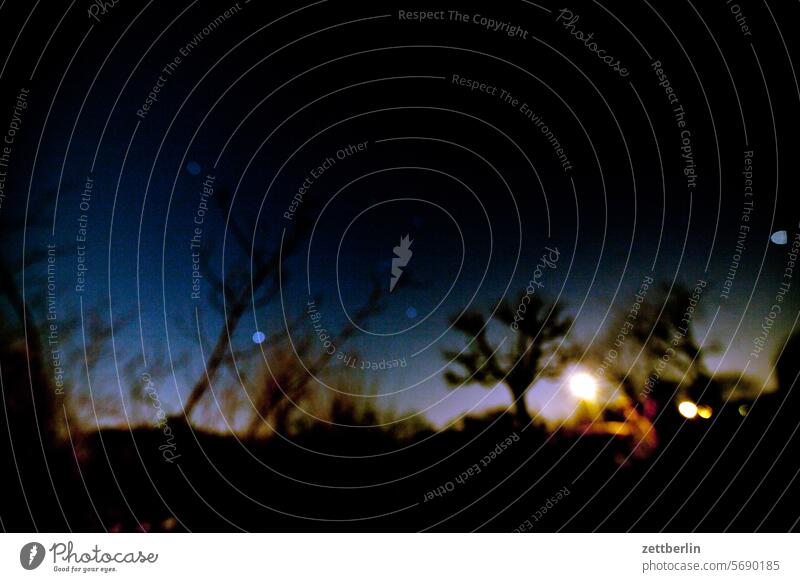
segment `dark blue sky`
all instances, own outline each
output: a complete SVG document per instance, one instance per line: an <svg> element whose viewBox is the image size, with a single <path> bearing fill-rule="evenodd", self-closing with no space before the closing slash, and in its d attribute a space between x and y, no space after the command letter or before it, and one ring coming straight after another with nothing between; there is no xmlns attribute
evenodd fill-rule
<svg viewBox="0 0 800 582"><path fill-rule="evenodd" d="M170 355L181 362L164 398L172 408L202 370L195 319L198 312L206 355L223 322L209 297L211 277L250 270L249 248L239 247L224 227L228 212L253 249L270 254L299 222L283 218L299 187L327 157L336 159L309 187L298 210L316 224L314 235L302 231L297 248L285 259L282 292L270 305L248 309L235 333L235 344L246 346L255 330L273 334L299 315L298 333L315 333L304 312L311 290L329 330L341 328L366 300L375 277L386 287L385 308L341 349L372 361L407 358L407 368L365 373L399 410L427 409L426 416L439 423L467 409L507 402L506 391L447 390L441 378L443 349L463 346L463 338L447 330L448 318L471 306L489 313L501 297L524 289L546 245L560 249L559 264L547 273L542 292L577 318L570 339L588 342L606 333L610 316L629 306L643 277L692 285L700 278L710 281L697 329L728 350L719 368L741 370L783 275L787 248L768 243L775 230L797 231L797 214L786 194L796 190L795 178L783 171L793 151L774 147L792 137L788 128L772 123L786 108L785 96L766 93L760 77L783 74L782 64L742 58L729 73L737 80L737 93L707 38L680 38L697 58L690 65L668 32L658 27L643 49L623 32L602 39L615 54L626 54L631 79L613 78L550 24L550 16L524 5L509 7L507 17L525 23L533 36L524 41L456 25L398 23L394 7L357 8L326 3L262 30L279 12L247 6L203 40L168 78L144 120L136 114L167 63L221 11L219 7L183 4L146 11L125 31L139 7L120 5L83 38L90 25L73 14L29 81L34 60L13 62L3 81L31 87L31 100L11 179L17 201L29 196L27 253L32 254L51 242L57 243L60 311L74 317L80 304L122 324L114 341L121 362L144 360L124 370L133 377ZM687 115L698 172L697 187L687 187L680 129L649 63L660 57ZM546 134L512 105L452 82L454 74L507 89L543 117L575 167L564 171ZM729 300L719 298L742 224L744 150L754 150L755 206ZM202 227L204 282L201 301L191 299L193 261L189 244L206 176L213 175L215 191ZM747 372L766 380L772 355L791 327L798 303L794 291L771 332L768 354L752 361ZM407 233L414 241L412 258L396 291L387 293L393 248ZM88 215L87 291L75 293L78 217ZM95 386L116 391L114 358L103 357ZM25 208L7 201L1 220L21 220ZM90 173L95 184L88 210L81 210L80 197ZM609 26L607 13L586 7L585 21ZM361 142L367 147L337 159L336 151ZM32 56L41 54L41 42L26 38ZM549 398L553 387L533 395L538 403ZM729 32L719 31L722 42L736 42ZM739 105L748 112L747 127L742 126Z"/></svg>

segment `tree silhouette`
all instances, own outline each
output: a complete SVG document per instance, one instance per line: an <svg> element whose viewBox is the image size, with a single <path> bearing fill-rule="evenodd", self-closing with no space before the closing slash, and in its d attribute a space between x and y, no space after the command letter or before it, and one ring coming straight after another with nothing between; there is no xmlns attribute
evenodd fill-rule
<svg viewBox="0 0 800 582"><path fill-rule="evenodd" d="M267 427L288 435L290 414L302 401L310 399L311 386L320 383L316 379L332 360L330 355L321 350L314 354L313 347L319 347L314 331L309 330L295 339L291 350L287 344L288 334L292 333L296 326L291 326L284 335L277 334L268 344L271 357L274 361L269 370L261 369L259 373L259 384L255 402L255 410L247 431L249 436L255 437ZM331 334L333 344L342 347L368 319L383 310L385 295L381 282L376 279L373 283L371 292L364 303L341 329ZM259 360L262 369L264 360Z"/></svg>
<svg viewBox="0 0 800 582"><path fill-rule="evenodd" d="M444 377L450 386L457 387L473 381L490 388L502 382L511 392L517 423L527 426L532 420L525 404L525 394L539 375L550 376L559 372L564 362L563 354L542 367L542 356L554 348L553 344L565 334L572 324L572 318L563 315L561 306L557 304L546 304L538 295L520 295L517 309L512 308L507 301L503 301L496 312L496 320L507 325L509 336L495 345L488 336L488 322L479 311L468 311L450 321L455 329L471 338L465 349L460 351L445 351L444 356L458 368L446 370Z"/></svg>
<svg viewBox="0 0 800 582"><path fill-rule="evenodd" d="M713 400L716 404L720 399L720 394L731 387L729 379L714 376L705 363L705 355L716 350L714 345L702 345L695 332L695 323L702 313L702 295L681 284L669 285L662 283L656 294L642 302L635 319L629 318L627 313L620 314L619 320L609 328L610 333L602 348L607 349L613 348L619 352L619 358L615 360L615 366L620 369L619 377L628 379L621 385L630 398L643 404L647 415L653 417L678 396L690 397L696 401L702 393L704 401ZM630 327L622 344L613 342L615 337L627 322Z"/></svg>
<svg viewBox="0 0 800 582"><path fill-rule="evenodd" d="M223 311L224 323L217 337L204 369L193 386L184 407L184 415L188 419L225 364L233 365L232 354L234 350L232 337L246 310L253 300L258 307L268 304L279 294L280 286L277 271L282 260L296 249L301 236L307 229L308 223L304 221L290 232L282 248L276 248L268 253L254 251L252 272L242 272L240 277L232 277L226 281L214 277L210 269L206 275L214 287L214 293L227 298ZM233 234L233 238L245 252L250 251L245 232L235 221L231 221L228 228ZM224 190L217 198L226 200L230 197Z"/></svg>
<svg viewBox="0 0 800 582"><path fill-rule="evenodd" d="M209 263L210 252L201 253L204 276L211 286L208 295L212 306L222 314L223 322L204 367L192 387L183 409L184 418L188 421L217 378L226 368L241 376L242 361L253 355L263 359L262 348L254 346L239 350L234 344L234 334L249 306L260 310L277 299L289 276L285 264L292 255L298 251L305 237L311 231L313 210L307 206L298 212L281 245L270 249L261 249L255 246L248 234L252 228L240 223L232 215L226 225L240 252L240 257L250 258L248 268L233 268L225 279L216 276ZM267 338L262 344L283 364L271 379L260 378L260 393L254 397L254 415L246 432L252 436L260 432L265 418L273 413L285 420L291 402L302 399L308 390L310 381L325 368L332 359L325 353L313 355L312 347L318 345L312 333L299 338L294 348L293 357L288 358L288 339L300 326L297 320ZM383 310L385 297L382 284L376 279L368 296L347 324L337 331L331 331L332 342L341 347L369 318ZM231 192L222 188L214 198L222 215L228 215L232 203ZM304 368L298 361L306 358L312 359Z"/></svg>
<svg viewBox="0 0 800 582"><path fill-rule="evenodd" d="M778 390L788 394L795 385L800 374L800 333L796 333L786 339L783 350L776 359L775 364L776 372L778 383ZM793 390L795 396L800 390Z"/></svg>

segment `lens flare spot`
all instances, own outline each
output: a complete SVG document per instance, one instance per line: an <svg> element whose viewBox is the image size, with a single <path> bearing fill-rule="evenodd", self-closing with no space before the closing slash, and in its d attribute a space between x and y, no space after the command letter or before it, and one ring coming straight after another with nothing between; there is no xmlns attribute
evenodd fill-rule
<svg viewBox="0 0 800 582"><path fill-rule="evenodd" d="M592 401L596 399L598 388L598 384L594 377L587 373L576 373L570 377L570 390L575 396L583 400Z"/></svg>
<svg viewBox="0 0 800 582"><path fill-rule="evenodd" d="M698 408L696 404L690 401L684 401L679 404L678 409L681 415L688 419L695 418L698 414Z"/></svg>
<svg viewBox="0 0 800 582"><path fill-rule="evenodd" d="M713 409L709 406L703 405L697 407L697 415L704 419L710 419L713 413Z"/></svg>

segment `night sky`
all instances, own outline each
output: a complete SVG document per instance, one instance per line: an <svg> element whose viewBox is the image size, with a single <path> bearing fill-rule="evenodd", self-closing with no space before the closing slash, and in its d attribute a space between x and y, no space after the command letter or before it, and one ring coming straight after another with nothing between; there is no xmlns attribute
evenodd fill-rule
<svg viewBox="0 0 800 582"><path fill-rule="evenodd" d="M4 120L22 112L7 171L0 220L9 260L25 264L26 293L44 297L47 245L55 245L57 313L63 347L80 346L91 313L115 329L90 375L81 360L66 362L74 397L89 393L117 400L146 373L155 374L165 406L177 414L224 324L216 278L247 289L260 258L296 240L255 293L258 298L276 281L278 290L267 304L250 303L231 337L236 348L253 349L253 334L260 331L283 346L311 337L313 360L325 349L307 309L312 300L327 331L341 330L380 286L382 306L329 358L318 389L350 390L340 379L346 356L369 362L403 362L392 369L365 370L357 376L375 387L382 405L444 425L461 414L510 403L506 389L446 388L442 350L462 348L466 339L449 328L451 317L469 308L491 314L501 299L523 292L547 248L558 250L558 262L545 269L537 293L562 305L576 322L565 340L590 345L605 335L615 314L628 309L643 278L690 286L707 281L694 331L721 349L707 359L712 370L742 370L769 388L773 357L796 322L798 301L793 287L771 327L763 354L749 355L774 302L798 228L794 135L798 89L782 37L773 31L783 15L753 10L747 35L723 4L668 2L603 7L596 3L574 4L573 16L526 1L458 7L466 22L444 5L424 7L443 16L419 22L399 15L423 8L392 3L371 6L324 2L266 7L246 2L119 3L101 15L53 4L2 16L4 49L13 55L3 64ZM552 417L568 414L574 404L554 382L538 385L528 401ZM413 254L390 293L393 251L408 234ZM621 61L629 75L607 66L592 47ZM119 406L100 418L105 424L123 421ZM775 231L787 231L788 245L769 241ZM500 324L491 326L497 342L511 333ZM255 357L275 361L268 341ZM32 315L45 322L47 308L41 303ZM37 28L56 30L50 39L34 34ZM487 28L483 17L496 19L499 29ZM16 96L27 89L23 110Z"/></svg>

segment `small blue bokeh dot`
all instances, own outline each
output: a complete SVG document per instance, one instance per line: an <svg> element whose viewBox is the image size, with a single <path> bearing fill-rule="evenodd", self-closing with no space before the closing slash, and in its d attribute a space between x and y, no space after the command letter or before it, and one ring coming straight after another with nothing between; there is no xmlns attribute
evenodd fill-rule
<svg viewBox="0 0 800 582"><path fill-rule="evenodd" d="M417 317L417 310L413 307L408 307L405 313L407 318L412 319L413 319Z"/></svg>
<svg viewBox="0 0 800 582"><path fill-rule="evenodd" d="M259 344L263 343L265 341L266 337L264 333L260 331L257 331L253 334L252 339L254 343Z"/></svg>
<svg viewBox="0 0 800 582"><path fill-rule="evenodd" d="M191 161L186 165L186 170L192 175L196 175L200 174L201 170L201 166L195 161Z"/></svg>

